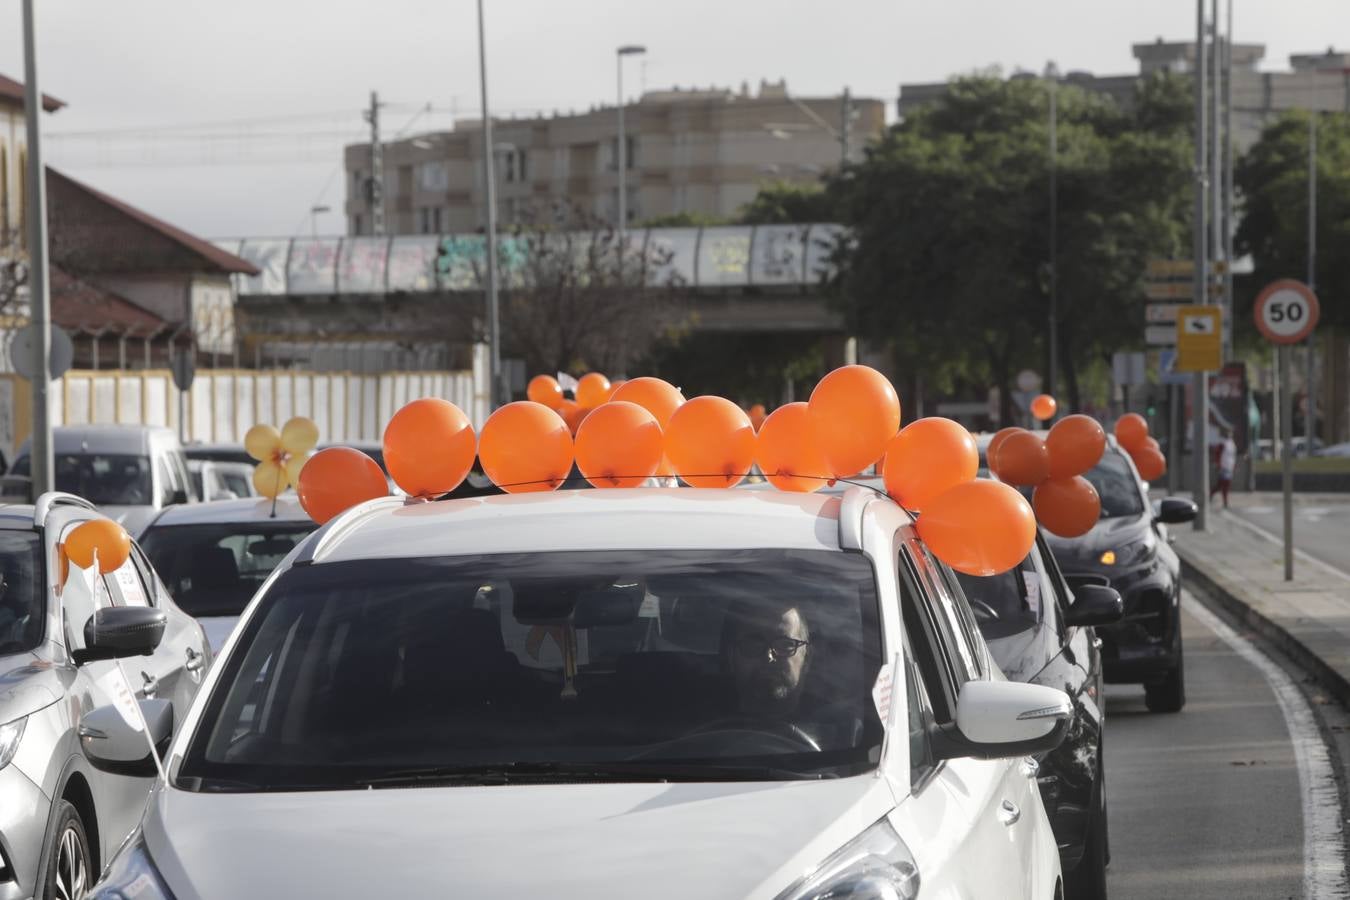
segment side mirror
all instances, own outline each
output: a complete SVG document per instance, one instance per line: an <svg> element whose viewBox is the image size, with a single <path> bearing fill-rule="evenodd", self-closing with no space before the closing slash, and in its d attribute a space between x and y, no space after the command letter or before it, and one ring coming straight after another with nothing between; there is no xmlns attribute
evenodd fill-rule
<svg viewBox="0 0 1350 900"><path fill-rule="evenodd" d="M1068 608L1066 615L1066 623L1071 626L1089 626L1114 624L1120 620L1123 615L1123 601L1118 591L1113 588L1096 584L1085 584L1074 588L1074 601Z"/></svg>
<svg viewBox="0 0 1350 900"><path fill-rule="evenodd" d="M1004 681L971 681L963 685L958 696L955 725L944 727L934 742L934 748L939 758L973 757L983 759L1011 758L1047 752L1058 746L1067 732L1073 708L1067 695L1056 689L1027 683Z"/></svg>
<svg viewBox="0 0 1350 900"><path fill-rule="evenodd" d="M1168 497L1160 500L1154 519L1155 523L1168 524L1182 524L1194 520L1199 512L1197 506L1193 501L1182 498Z"/></svg>
<svg viewBox="0 0 1350 900"><path fill-rule="evenodd" d="M144 607L108 607L96 611L87 621L84 627L84 648L75 650L71 655L78 666L92 661L151 655L160 644L166 625L166 614L161 610Z"/></svg>
<svg viewBox="0 0 1350 900"><path fill-rule="evenodd" d="M95 768L108 773L134 777L154 777L158 771L155 758L150 751L150 743L154 745L156 754L162 759L166 753L173 729L173 706L168 699L143 699L138 701L141 712L149 728L150 741L138 728L131 725L116 706L110 705L93 709L80 719L78 733L85 756Z"/></svg>

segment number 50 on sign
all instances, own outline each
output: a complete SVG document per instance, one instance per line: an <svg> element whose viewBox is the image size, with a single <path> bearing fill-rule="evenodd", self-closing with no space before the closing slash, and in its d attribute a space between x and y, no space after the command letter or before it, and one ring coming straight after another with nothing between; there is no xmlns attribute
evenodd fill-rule
<svg viewBox="0 0 1350 900"><path fill-rule="evenodd" d="M1286 279L1271 283L1258 295L1254 308L1255 324L1266 338L1277 344L1291 344L1303 341L1311 334L1319 317L1320 309L1317 297L1306 284L1292 279Z"/></svg>

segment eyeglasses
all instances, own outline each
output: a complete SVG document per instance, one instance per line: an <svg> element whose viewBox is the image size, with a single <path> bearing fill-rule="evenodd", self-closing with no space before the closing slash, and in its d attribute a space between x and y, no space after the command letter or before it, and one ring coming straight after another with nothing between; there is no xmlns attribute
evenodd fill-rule
<svg viewBox="0 0 1350 900"><path fill-rule="evenodd" d="M735 646L738 655L748 658L763 658L767 656L771 662L794 657L801 648L808 645L808 641L782 637L767 639L751 636L737 639Z"/></svg>

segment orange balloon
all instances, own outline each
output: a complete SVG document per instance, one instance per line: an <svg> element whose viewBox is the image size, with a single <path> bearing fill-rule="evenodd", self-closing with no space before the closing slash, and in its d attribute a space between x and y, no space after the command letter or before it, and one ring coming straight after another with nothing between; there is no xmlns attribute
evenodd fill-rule
<svg viewBox="0 0 1350 900"><path fill-rule="evenodd" d="M1074 538L1088 533L1099 520L1101 509L1100 499L1094 486L1080 475L1061 478L1053 478L1038 485L1033 492L1032 504L1037 520L1048 531L1063 538Z"/></svg>
<svg viewBox="0 0 1350 900"><path fill-rule="evenodd" d="M580 377L575 392L575 398L578 405L584 409L593 409L610 398L611 385L607 377L599 373L592 372Z"/></svg>
<svg viewBox="0 0 1350 900"><path fill-rule="evenodd" d="M1106 446L1106 433L1098 421L1086 415L1074 414L1061 419L1052 426L1044 440L1050 462L1050 478L1055 479L1064 479L1087 472L1100 461Z"/></svg>
<svg viewBox="0 0 1350 900"><path fill-rule="evenodd" d="M754 463L755 448L755 432L746 413L739 406L724 398L713 396L701 396L688 401L676 410L665 433L665 451L679 476L692 487L733 487L743 479Z"/></svg>
<svg viewBox="0 0 1350 900"><path fill-rule="evenodd" d="M508 493L523 493L555 490L570 474L574 456L573 440L566 422L554 411L540 404L527 401L516 401L499 408L489 417L480 434L479 456L484 472L495 485Z"/></svg>
<svg viewBox="0 0 1350 900"><path fill-rule="evenodd" d="M1145 446L1161 453L1161 446L1155 437L1148 436L1145 441Z"/></svg>
<svg viewBox="0 0 1350 900"><path fill-rule="evenodd" d="M620 380L612 381L606 398L606 402L613 399L615 393L626 381L621 379Z"/></svg>
<svg viewBox="0 0 1350 900"><path fill-rule="evenodd" d="M998 449L1006 438L1014 433L1027 430L1014 426L1004 428L995 433L995 434L986 447L985 454L986 465L992 472Z"/></svg>
<svg viewBox="0 0 1350 900"><path fill-rule="evenodd" d="M1164 455L1159 451L1145 446L1143 450L1130 454L1143 481L1155 481L1159 479L1166 473L1167 465Z"/></svg>
<svg viewBox="0 0 1350 900"><path fill-rule="evenodd" d="M757 403L752 405L748 411L748 415L754 428L758 432L767 418L767 412L765 406Z"/></svg>
<svg viewBox="0 0 1350 900"><path fill-rule="evenodd" d="M527 395L528 399L546 406L557 411L564 400L563 390L556 378L542 374L532 378L527 387Z"/></svg>
<svg viewBox="0 0 1350 900"><path fill-rule="evenodd" d="M1148 436L1149 429L1147 421L1144 417L1136 413L1127 413L1117 420L1114 427L1114 434L1120 446L1132 452L1143 447Z"/></svg>
<svg viewBox="0 0 1350 900"><path fill-rule="evenodd" d="M572 435L576 434L582 422L590 411L583 409L571 400L564 399L559 407L555 410L564 421Z"/></svg>
<svg viewBox="0 0 1350 900"><path fill-rule="evenodd" d="M938 496L957 485L975 479L979 468L979 457L976 443L969 431L951 419L939 417L926 417L912 422L899 432L887 445L882 473L887 493L898 503L911 510L922 510Z"/></svg>
<svg viewBox="0 0 1350 900"><path fill-rule="evenodd" d="M900 403L892 384L879 372L867 366L851 365L839 368L827 374L816 386L809 399L809 409L822 447L836 477L847 477L861 472L880 458L888 442L899 430L901 418Z"/></svg>
<svg viewBox="0 0 1350 900"><path fill-rule="evenodd" d="M620 401L605 403L590 412L576 434L575 455L576 463L583 476L596 488L637 487L656 473L664 453L662 431L654 416L643 408L630 402Z"/></svg>
<svg viewBox="0 0 1350 900"><path fill-rule="evenodd" d="M378 464L369 455L348 447L329 447L311 456L301 470L296 488L301 505L314 521L321 525L345 511L361 503L388 495L388 483Z"/></svg>
<svg viewBox="0 0 1350 900"><path fill-rule="evenodd" d="M467 416L454 404L439 398L422 398L410 402L395 413L386 427L383 437L383 451L388 472L401 489L412 497L431 498L450 492L462 482L473 466L476 444L474 429Z"/></svg>
<svg viewBox="0 0 1350 900"><path fill-rule="evenodd" d="M768 481L779 490L791 492L813 492L826 485L832 477L830 466L817 439L807 402L795 402L779 407L765 419L756 436L756 461Z"/></svg>
<svg viewBox="0 0 1350 900"><path fill-rule="evenodd" d="M1050 458L1044 442L1037 434L1024 430L1008 436L998 449L998 454L991 467L1000 480L1013 485L1034 486L1049 478Z"/></svg>
<svg viewBox="0 0 1350 900"><path fill-rule="evenodd" d="M1031 409L1033 416L1039 420L1044 421L1051 418L1055 415L1057 408L1057 402L1050 394L1042 394L1034 398L1031 404Z"/></svg>
<svg viewBox="0 0 1350 900"><path fill-rule="evenodd" d="M96 556L100 574L108 574L120 568L128 559L131 549L131 541L127 532L120 524L108 519L91 519L73 528L63 541L65 555L68 560L82 569L87 569L94 565Z"/></svg>
<svg viewBox="0 0 1350 900"><path fill-rule="evenodd" d="M616 401L626 401L635 403L651 412L663 429L667 428L674 413L685 401L681 392L672 385L661 379L653 377L641 377L621 383L610 399Z"/></svg>
<svg viewBox="0 0 1350 900"><path fill-rule="evenodd" d="M1035 541L1036 523L1032 508L1017 490L1003 483L978 478L953 487L932 500L918 518L916 528L921 539L937 557L957 571L976 576L988 576L1007 571L1018 565L1027 555Z"/></svg>

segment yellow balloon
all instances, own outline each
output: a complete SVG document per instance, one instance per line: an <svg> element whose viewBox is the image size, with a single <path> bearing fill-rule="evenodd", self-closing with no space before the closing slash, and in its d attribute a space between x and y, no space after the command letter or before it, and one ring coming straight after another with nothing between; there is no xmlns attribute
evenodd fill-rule
<svg viewBox="0 0 1350 900"><path fill-rule="evenodd" d="M284 466L285 474L290 485L296 487L299 483L299 477L301 471L312 455L308 453L302 453L291 456L286 462Z"/></svg>
<svg viewBox="0 0 1350 900"><path fill-rule="evenodd" d="M281 435L273 426L265 424L258 424L249 429L244 438L244 447L249 456L260 462L272 460L281 447Z"/></svg>
<svg viewBox="0 0 1350 900"><path fill-rule="evenodd" d="M314 448L318 441L319 435L317 425L310 419L306 417L294 417L287 421L281 429L280 440L281 446L284 451L292 455L299 455L304 454Z"/></svg>
<svg viewBox="0 0 1350 900"><path fill-rule="evenodd" d="M253 483L260 496L270 499L274 499L288 487L289 483L286 471L281 465L270 460L259 463L253 474Z"/></svg>

